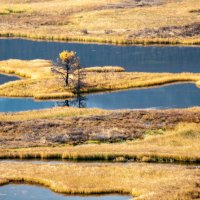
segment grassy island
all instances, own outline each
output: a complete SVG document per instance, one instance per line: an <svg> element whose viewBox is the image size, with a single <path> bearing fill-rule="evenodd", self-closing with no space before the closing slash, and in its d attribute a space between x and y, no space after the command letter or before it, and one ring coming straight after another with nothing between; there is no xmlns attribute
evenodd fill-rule
<svg viewBox="0 0 200 200"><path fill-rule="evenodd" d="M10 74L14 74L24 78L18 81L10 82L0 86L0 96L17 97L32 97L38 99L70 98L76 95L71 91L69 87L65 87L62 81L59 81L60 77L56 75L51 72L52 63L47 60L32 60L28 61L24 60L8 60L4 61L0 61L0 72ZM105 66L103 67L99 67L87 68L83 69L85 74L84 81L86 86L82 89L81 93L87 93L105 91L110 91L115 90L136 88L143 87L149 87L162 85L170 83L186 82L193 82L199 85L200 79L200 73L154 73L132 72L124 72L124 69L122 67L114 66Z"/></svg>

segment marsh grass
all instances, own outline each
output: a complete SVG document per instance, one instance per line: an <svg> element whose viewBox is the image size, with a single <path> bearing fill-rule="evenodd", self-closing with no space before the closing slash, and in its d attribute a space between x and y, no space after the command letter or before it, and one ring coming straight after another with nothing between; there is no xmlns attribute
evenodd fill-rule
<svg viewBox="0 0 200 200"><path fill-rule="evenodd" d="M123 72L126 70L122 67L118 66L101 66L103 67L99 66L94 67L86 68L85 68L81 70L87 73L88 72L103 72L101 73L108 72Z"/></svg>
<svg viewBox="0 0 200 200"><path fill-rule="evenodd" d="M199 144L200 140L200 128L199 124L193 123L181 123L173 130L168 130L162 131L162 134L157 134L160 130L156 131L156 130L149 135L147 135L142 139L113 144L106 143L90 144L92 143L82 145L72 146L68 145L64 146L44 147L29 148L9 149L4 148L0 150L0 159L36 159L34 158L42 159L62 159L80 161L107 161L124 162L128 161L137 162L158 162L169 163L173 162L186 163L200 163L200 154L199 156L200 148Z"/></svg>
<svg viewBox="0 0 200 200"><path fill-rule="evenodd" d="M141 31L145 32L146 29L154 30L164 27L182 26L194 23L199 23L199 15L195 12L191 12L191 10L199 10L200 6L199 1L193 0L188 0L176 1L164 0L160 5L142 6L133 6L134 1L130 0L127 1L119 0L100 1L96 0L69 0L66 2L62 0L40 1L26 2L21 0L16 2L1 1L0 10L3 23L0 24L0 35L4 37L19 37L37 39L54 40L98 42L104 43L127 44L200 44L200 40L198 35L190 36L191 37L178 36L172 30L172 34L166 38L159 37L158 33L150 37L143 36L139 37L128 37ZM87 30L87 34L84 33L83 30Z"/></svg>
<svg viewBox="0 0 200 200"><path fill-rule="evenodd" d="M63 107L55 107L57 108L39 110L29 111L13 113L1 113L0 116L0 120L3 121L13 121L24 120L43 119L57 118L70 117L89 116L98 115L102 115L110 113L112 111L100 110L102 109L88 108L81 108Z"/></svg>
<svg viewBox="0 0 200 200"><path fill-rule="evenodd" d="M75 96L72 90L68 87L64 87L62 80L57 76L51 72L52 63L47 60L33 60L29 61L17 60L9 60L5 61L0 61L0 72L4 73L13 74L23 77L25 77L25 79L7 83L0 86L0 96L21 97L33 97L39 99L49 99L70 98ZM107 66L101 67L87 68L83 70L85 74L83 81L85 83L85 87L80 91L84 93L106 91L135 88L157 86L171 83L184 82L193 82L198 84L200 80L200 73L155 73L133 72L124 72L124 69L121 67L113 66Z"/></svg>
<svg viewBox="0 0 200 200"><path fill-rule="evenodd" d="M161 196L165 196L165 199L176 199L177 195L187 196L191 197L190 191L198 193L198 188L199 178L198 180L199 170L195 169L190 169L184 166L170 165L134 164L125 165L99 164L91 164L87 163L83 164L69 164L71 165L61 164L57 165L53 164L42 164L20 163L0 163L0 171L1 175L0 184L13 183L11 182L38 184L48 187L56 192L68 194L82 194L86 195L91 194L107 194L111 193L128 194L133 195L134 197L138 196L139 199L160 199Z"/></svg>

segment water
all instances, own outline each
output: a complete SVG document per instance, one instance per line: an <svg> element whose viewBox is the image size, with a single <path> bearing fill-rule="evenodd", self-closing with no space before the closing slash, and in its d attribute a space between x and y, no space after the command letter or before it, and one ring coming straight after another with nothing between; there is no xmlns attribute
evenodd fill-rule
<svg viewBox="0 0 200 200"><path fill-rule="evenodd" d="M12 81L19 80L19 78L15 76L9 76L1 74L0 75L0 84L2 84Z"/></svg>
<svg viewBox="0 0 200 200"><path fill-rule="evenodd" d="M140 89L127 90L107 93L95 94L89 94L82 100L81 105L85 107L93 108L94 107L106 109L149 109L154 108L158 109L175 108L185 108L195 106L200 106L200 89L191 83L180 84L168 85L160 87ZM29 98L0 98L0 112L12 112L39 109L49 108L57 106L78 106L77 102L71 100L49 101L35 101Z"/></svg>
<svg viewBox="0 0 200 200"><path fill-rule="evenodd" d="M65 195L55 193L48 189L42 187L29 185L22 184L22 185L11 184L9 185L1 186L0 189L0 199L3 200L127 200L132 198L129 196L112 195L92 196L63 196Z"/></svg>
<svg viewBox="0 0 200 200"><path fill-rule="evenodd" d="M0 158L0 164L3 163L22 163L26 164L27 163L39 165L44 164L62 165L63 164L68 165L72 165L76 164L81 165L89 165L94 166L99 165L106 164L106 166L111 165L119 165L128 166L126 165L131 164L131 162L119 163L121 162L116 162L98 161L72 161L65 159L3 159L1 160Z"/></svg>
<svg viewBox="0 0 200 200"><path fill-rule="evenodd" d="M196 47L164 46L150 46L146 47L142 46L122 46L106 45L88 44L56 42L35 41L19 39L0 39L0 60L11 59L9 58L26 59L49 59L55 61L61 51L65 49L70 50L76 51L81 60L82 66L97 66L114 65L121 66L125 67L127 71L156 72L200 72L200 47Z"/></svg>
<svg viewBox="0 0 200 200"><path fill-rule="evenodd" d="M30 98L0 98L0 112L13 112L22 111L33 110L49 108L54 107L57 105L55 101L36 101Z"/></svg>

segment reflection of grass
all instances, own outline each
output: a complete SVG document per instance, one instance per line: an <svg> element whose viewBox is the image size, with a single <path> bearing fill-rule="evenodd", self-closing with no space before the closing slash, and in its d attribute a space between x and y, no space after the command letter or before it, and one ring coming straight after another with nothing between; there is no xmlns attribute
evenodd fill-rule
<svg viewBox="0 0 200 200"><path fill-rule="evenodd" d="M171 165L139 164L120 165L106 164L63 164L42 164L20 163L0 163L0 175L1 173L0 183L4 184L15 181L21 182L25 182L47 186L56 192L71 194L97 194L114 193L129 194L135 196L140 196L141 199L162 199L163 195L167 200L184 199L192 199L193 196L199 194L199 177L200 173L199 170L191 169L184 166Z"/></svg>
<svg viewBox="0 0 200 200"><path fill-rule="evenodd" d="M13 149L4 149L0 150L0 158L19 158L23 159L32 158L55 159L85 160L98 160L117 161L119 162L128 160L148 162L200 162L200 154L199 156L200 148L199 144L200 142L200 125L193 123L180 123L174 130L170 130L162 131L162 134L157 134L156 130L151 132L151 135L145 135L146 138L120 144L95 144L97 142L92 142L93 144L82 145L74 146L52 147L45 147Z"/></svg>
<svg viewBox="0 0 200 200"><path fill-rule="evenodd" d="M73 97L74 95L70 89L63 86L62 81L57 81L58 77L51 73L51 67L52 65L50 61L44 60L20 61L22 60L9 60L5 61L0 61L0 71L4 73L13 73L22 77L26 77L27 79L17 81L8 83L0 86L0 96L32 97L40 99L48 99ZM123 72L123 68L119 67L114 67L108 66L106 67L97 67L90 69L88 68L84 70L86 74L84 81L86 83L86 87L81 91L86 93L91 92L125 89L141 87L147 87L160 85L184 81L197 82L197 84L200 79L200 73L159 73L127 72Z"/></svg>
<svg viewBox="0 0 200 200"><path fill-rule="evenodd" d="M158 29L164 27L168 27L189 25L193 23L199 23L199 15L195 12L190 12L193 10L198 11L200 8L200 3L196 0L184 0L178 1L164 0L162 5L156 6L136 7L130 6L134 2L131 0L108 0L110 1L102 0L70 0L66 1L60 0L56 0L46 1L48 0L26 2L22 0L9 2L5 1L1 1L0 9L1 13L7 13L1 16L4 23L0 27L1 28L0 35L3 36L7 36L26 37L36 39L65 40L70 40L94 42L106 42L122 44L138 43L147 44L157 43L168 44L200 44L199 35L188 37L176 35L176 32L171 31L171 35L166 38L159 37L158 33L150 37L143 36L130 38L130 36L141 31L143 32L147 29ZM5 11L5 8L9 8L11 12ZM20 18L15 16L20 14ZM18 11L18 7L21 9Z"/></svg>

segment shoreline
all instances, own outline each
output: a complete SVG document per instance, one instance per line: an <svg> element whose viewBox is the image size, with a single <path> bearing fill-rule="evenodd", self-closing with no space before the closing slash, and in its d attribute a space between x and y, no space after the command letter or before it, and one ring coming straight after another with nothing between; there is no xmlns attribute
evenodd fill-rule
<svg viewBox="0 0 200 200"><path fill-rule="evenodd" d="M136 199L161 199L164 195L166 199L174 199L178 196L183 199L187 197L193 197L193 194L198 194L199 188L199 169L190 169L186 166L179 166L171 165L171 166L159 164L151 164L141 163L126 165L109 165L105 164L97 165L92 165L85 164L81 165L77 164L68 165L62 164L58 165L54 164L37 164L37 165L29 163L0 163L0 173L1 171L0 185L5 185L11 183L25 183L46 187L55 192L72 195L80 194L78 195L116 194L129 195ZM52 170L54 174L52 177ZM160 186L161 183L162 189Z"/></svg>
<svg viewBox="0 0 200 200"><path fill-rule="evenodd" d="M195 39L191 38L183 38L179 39L167 38L157 38L131 39L133 40L125 39L112 39L100 38L93 36L94 37L74 36L56 36L50 35L52 36L46 35L29 35L21 33L13 34L15 33L1 33L0 31L0 39L20 39L34 41L55 42L65 42L83 44L95 44L104 45L125 46L183 46L190 47L194 46L195 47L199 47L200 45L200 40L199 38Z"/></svg>

